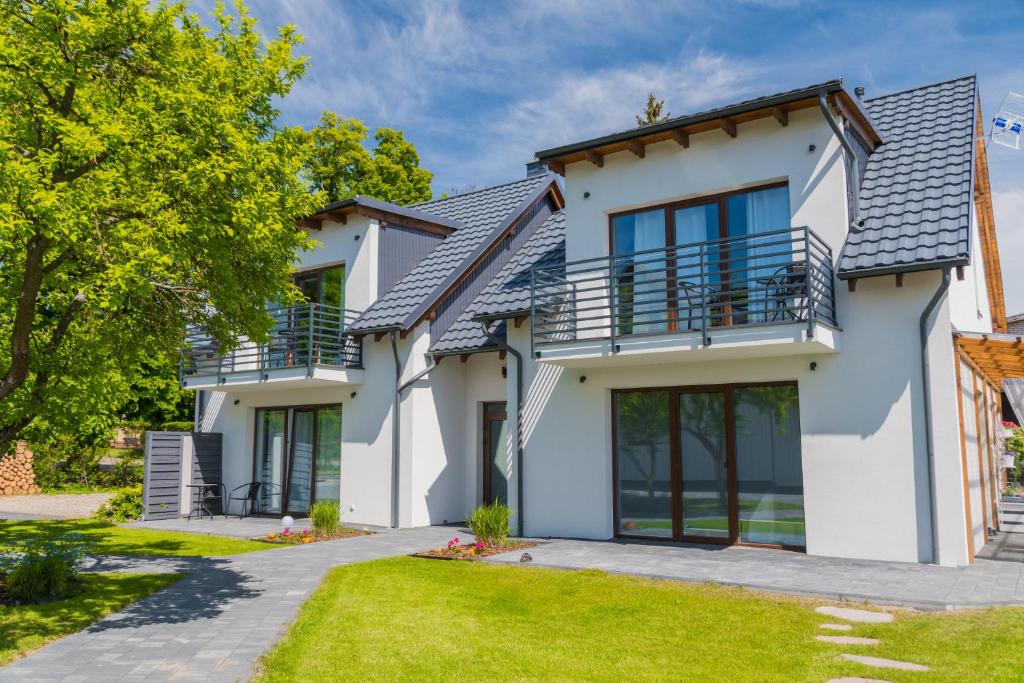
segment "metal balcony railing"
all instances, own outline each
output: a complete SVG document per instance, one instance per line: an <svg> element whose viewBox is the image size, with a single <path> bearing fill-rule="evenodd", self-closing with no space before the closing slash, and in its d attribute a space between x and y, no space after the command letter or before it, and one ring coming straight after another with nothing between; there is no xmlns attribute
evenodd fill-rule
<svg viewBox="0 0 1024 683"><path fill-rule="evenodd" d="M204 330L192 328L186 338L187 347L182 353L180 372L182 377L217 375L219 384L224 376L237 373L258 371L264 373L277 369L303 367L310 369L316 365L340 366L347 368L362 368L362 346L360 341L343 335L346 325L358 316L357 312L317 303L307 303L290 307L272 308L269 312L274 321L269 340L265 343L256 343L243 339L237 347L223 352L217 341Z"/></svg>
<svg viewBox="0 0 1024 683"><path fill-rule="evenodd" d="M712 330L742 326L806 323L810 337L817 322L837 326L832 251L810 228L799 227L572 262L556 267L535 268L531 275L531 310L533 351L546 345L577 341L610 339L613 351L618 351L617 340L638 335L701 332L704 345L710 344Z"/></svg>

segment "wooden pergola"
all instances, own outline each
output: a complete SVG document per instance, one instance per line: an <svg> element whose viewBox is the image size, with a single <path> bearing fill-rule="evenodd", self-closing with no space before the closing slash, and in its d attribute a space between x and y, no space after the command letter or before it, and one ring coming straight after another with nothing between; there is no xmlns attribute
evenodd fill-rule
<svg viewBox="0 0 1024 683"><path fill-rule="evenodd" d="M1024 340L1021 336L993 333L956 333L954 335L955 363L966 526L969 557L973 563L976 548L973 540L975 523L980 523L984 531L984 542L989 541L989 529L999 528L998 500L1000 487L1006 482L997 447L1001 418L1001 395L1003 380L1024 378ZM979 485L974 500L980 503L981 519L972 520L971 504L972 492L968 474L975 466L970 455L977 457L976 470Z"/></svg>
<svg viewBox="0 0 1024 683"><path fill-rule="evenodd" d="M1011 335L999 334L954 333L954 341L958 349L994 384L1000 387L1005 379L1024 379L1024 337Z"/></svg>

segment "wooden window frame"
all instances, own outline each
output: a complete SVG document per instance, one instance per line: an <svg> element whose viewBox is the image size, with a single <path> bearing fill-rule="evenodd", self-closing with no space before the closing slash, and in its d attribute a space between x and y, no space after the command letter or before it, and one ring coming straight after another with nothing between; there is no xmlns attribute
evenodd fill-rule
<svg viewBox="0 0 1024 683"><path fill-rule="evenodd" d="M728 239L728 199L734 196L783 187L789 187L789 179L781 181L774 181L753 186L637 208L608 214L607 232L609 257L622 256L615 253L615 218L662 210L663 216L666 248L676 247L675 210L716 203L718 212L718 239L723 240ZM676 270L674 259L666 259L666 283L668 310L667 315L667 331L672 332L678 331L678 300ZM732 305L727 303L723 308L723 325L731 325ZM718 254L719 262L729 263L729 253L727 247ZM728 282L724 282L722 292L729 292Z"/></svg>
<svg viewBox="0 0 1024 683"><path fill-rule="evenodd" d="M797 380L774 381L626 388L612 389L611 415L613 519L613 534L616 539L693 543L762 548L770 548L806 552L806 546L744 542L739 540L738 480L736 463L735 412L735 391L741 389L778 386L790 386L798 389L799 385ZM669 401L669 438L672 502L672 538L621 533L619 502L618 447L616 395L638 392L667 392ZM727 489L729 494L728 507L729 530L727 538L688 535L682 533L682 465L679 432L679 396L688 393L710 393L721 392L725 403Z"/></svg>

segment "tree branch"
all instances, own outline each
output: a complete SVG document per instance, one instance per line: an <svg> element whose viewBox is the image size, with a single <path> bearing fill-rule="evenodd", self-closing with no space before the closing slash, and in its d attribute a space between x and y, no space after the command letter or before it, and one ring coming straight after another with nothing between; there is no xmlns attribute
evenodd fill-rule
<svg viewBox="0 0 1024 683"><path fill-rule="evenodd" d="M27 246L22 287L17 302L10 342L10 364L4 375L0 380L0 400L4 399L22 385L28 376L31 353L30 348L31 333L36 311L36 301L43 278L42 262L48 239L37 233L30 238Z"/></svg>

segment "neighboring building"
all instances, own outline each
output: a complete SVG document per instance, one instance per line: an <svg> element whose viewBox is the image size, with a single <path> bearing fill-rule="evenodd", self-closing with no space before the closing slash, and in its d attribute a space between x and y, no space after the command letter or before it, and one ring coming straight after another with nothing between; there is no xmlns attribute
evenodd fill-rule
<svg viewBox="0 0 1024 683"><path fill-rule="evenodd" d="M537 153L537 159L565 180L532 164L526 179L405 208L361 197L332 205L302 222L324 246L299 258L296 281L313 304L281 311L272 341L223 356L199 334L185 365L184 385L201 390L199 429L223 433L224 477L229 488L255 479L264 483L263 512L303 514L313 498L338 498L347 523L409 527L462 520L475 505L495 499L509 502L518 532L533 536L656 538L788 547L821 556L967 564L994 526L998 382L1024 368L1009 349L994 228L976 82L968 77L862 101L832 81Z"/></svg>
<svg viewBox="0 0 1024 683"><path fill-rule="evenodd" d="M1007 333L1013 335L1020 335L1024 334L1024 313L1020 313L1007 318Z"/></svg>

